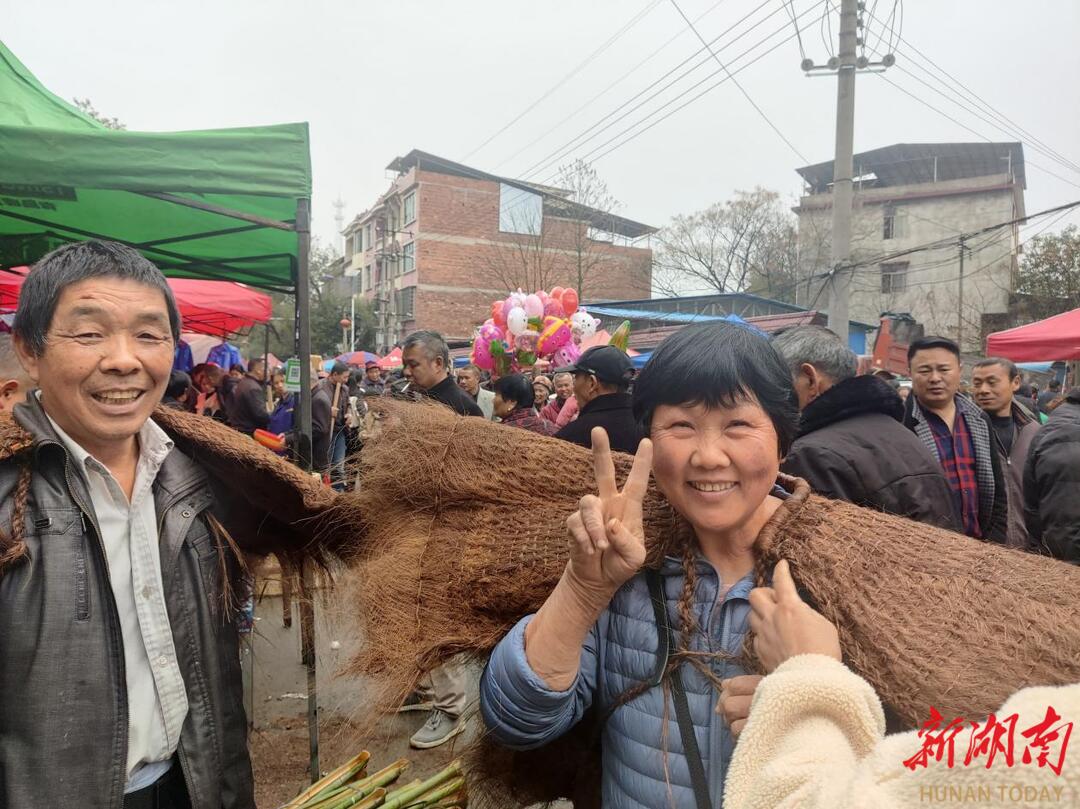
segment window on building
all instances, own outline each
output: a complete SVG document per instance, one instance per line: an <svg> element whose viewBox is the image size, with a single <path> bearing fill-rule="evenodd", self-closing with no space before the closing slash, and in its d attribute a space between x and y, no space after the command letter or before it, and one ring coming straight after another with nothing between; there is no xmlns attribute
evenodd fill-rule
<svg viewBox="0 0 1080 809"><path fill-rule="evenodd" d="M373 247L373 226L370 222L363 228L364 236L364 241L368 248Z"/></svg>
<svg viewBox="0 0 1080 809"><path fill-rule="evenodd" d="M591 226L588 226L587 231L587 238L592 241L611 243L614 243L615 239L615 234L611 231Z"/></svg>
<svg viewBox="0 0 1080 809"><path fill-rule="evenodd" d="M364 268L364 272L362 284L362 290L365 291L372 289L372 268L370 264Z"/></svg>
<svg viewBox="0 0 1080 809"><path fill-rule="evenodd" d="M416 196L415 192L411 192L404 197L403 204L403 223L406 225L414 221L416 217Z"/></svg>
<svg viewBox="0 0 1080 809"><path fill-rule="evenodd" d="M363 240L363 231L359 231L353 235L354 248L353 253L361 253L366 249Z"/></svg>
<svg viewBox="0 0 1080 809"><path fill-rule="evenodd" d="M350 236L346 236L344 240L345 260L351 259L354 252L353 245L354 247L354 239Z"/></svg>
<svg viewBox="0 0 1080 809"><path fill-rule="evenodd" d="M881 292L888 294L899 292L906 290L906 285L908 266L908 262L899 262L897 263L885 263L880 265L881 275Z"/></svg>
<svg viewBox="0 0 1080 809"><path fill-rule="evenodd" d="M543 212L543 199L541 195L506 184L500 184L500 197L499 228L500 232L534 235L541 235Z"/></svg>
<svg viewBox="0 0 1080 809"><path fill-rule="evenodd" d="M401 271L403 274L415 271L415 242L409 242L403 246L402 253Z"/></svg>
<svg viewBox="0 0 1080 809"><path fill-rule="evenodd" d="M399 316L410 319L414 317L415 289L416 291L416 286L410 286L397 291L398 299L398 305L397 310Z"/></svg>
<svg viewBox="0 0 1080 809"><path fill-rule="evenodd" d="M905 224L906 218L903 210L899 210L892 206L886 206L883 210L883 229L882 234L884 240L890 240L906 237L906 229Z"/></svg>

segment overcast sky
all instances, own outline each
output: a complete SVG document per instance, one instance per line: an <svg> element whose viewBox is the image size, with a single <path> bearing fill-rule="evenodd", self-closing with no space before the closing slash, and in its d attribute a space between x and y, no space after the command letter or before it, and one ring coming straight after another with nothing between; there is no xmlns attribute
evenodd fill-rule
<svg viewBox="0 0 1080 809"><path fill-rule="evenodd" d="M89 97L98 109L137 130L200 129L308 120L311 128L316 236L334 239L334 198L346 200L346 221L371 204L388 186L385 165L416 147L488 171L540 181L550 178L544 159L595 158L635 131L603 144L720 66L708 61L685 79L591 140L572 140L702 47L670 0L394 0L387 2L244 0L112 0L105 2L0 0L1 38L46 86L64 98ZM1080 3L1075 0L907 0L901 37L1047 146L1080 165ZM794 169L804 162L774 133L733 84L728 81L595 162L628 217L657 226L758 184L795 200L801 185ZM914 79L928 63L900 42L898 61L884 76L974 129L977 135L914 101L876 75L858 76L855 151L901 142L1016 140L925 88ZM833 157L836 79L803 77L799 44L792 38L736 76L743 87L810 164ZM782 0L677 0L709 41L751 14L713 47L736 69L796 31ZM1080 198L1080 171L1042 153L1024 137L1028 169L1027 210L1031 212ZM829 56L818 20L826 8L824 0L789 0L802 23L805 54L820 64ZM866 0L883 22L893 10L893 0ZM722 77L722 72L644 123L650 122ZM559 87L558 83L623 29L621 35ZM888 28L870 20L869 44ZM496 133L546 94L534 108L483 146ZM1076 212L1051 229L1080 218Z"/></svg>

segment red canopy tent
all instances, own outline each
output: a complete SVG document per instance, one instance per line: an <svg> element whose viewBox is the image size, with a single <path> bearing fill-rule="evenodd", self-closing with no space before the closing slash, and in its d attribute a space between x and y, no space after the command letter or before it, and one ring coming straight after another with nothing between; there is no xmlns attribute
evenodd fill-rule
<svg viewBox="0 0 1080 809"><path fill-rule="evenodd" d="M402 350L399 348L394 348L392 351L380 360L378 362L379 367L384 370L393 370L403 367Z"/></svg>
<svg viewBox="0 0 1080 809"><path fill-rule="evenodd" d="M269 320L272 312L272 302L269 295L235 282L169 278L168 282L171 287L182 317L184 330L198 333L223 337ZM13 267L0 271L0 313L14 312L17 307L20 288L28 271L28 267Z"/></svg>
<svg viewBox="0 0 1080 809"><path fill-rule="evenodd" d="M1080 360L1080 308L1027 325L991 334L987 339L987 355L1000 356L1018 362L1062 361Z"/></svg>

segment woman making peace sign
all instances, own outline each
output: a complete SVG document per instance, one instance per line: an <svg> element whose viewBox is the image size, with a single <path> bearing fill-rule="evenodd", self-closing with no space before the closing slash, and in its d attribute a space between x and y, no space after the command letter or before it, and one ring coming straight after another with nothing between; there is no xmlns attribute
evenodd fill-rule
<svg viewBox="0 0 1080 809"><path fill-rule="evenodd" d="M749 615L748 596L754 585L755 541L785 495L775 484L780 464L796 433L797 403L789 371L766 338L742 326L725 322L689 327L662 342L634 385L634 412L649 438L642 442L627 480L619 489L606 435L599 428L592 434L597 494L586 496L568 519L569 561L558 584L537 613L521 620L494 650L481 682L481 709L490 732L498 742L520 749L542 746L567 732L592 705L603 720L603 806L621 809L722 807L724 779L737 734L744 722L758 677L746 676L741 653ZM640 571L646 557L641 511L651 469L657 486L692 529L679 557L667 556L658 571Z"/></svg>

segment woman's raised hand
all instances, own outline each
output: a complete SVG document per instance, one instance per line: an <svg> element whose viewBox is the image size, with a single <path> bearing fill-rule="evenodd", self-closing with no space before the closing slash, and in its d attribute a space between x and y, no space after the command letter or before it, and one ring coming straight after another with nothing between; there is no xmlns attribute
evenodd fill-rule
<svg viewBox="0 0 1080 809"><path fill-rule="evenodd" d="M617 487L615 468L606 431L599 427L592 430L592 450L598 494L582 497L578 510L567 519L570 557L567 573L572 582L606 605L616 590L636 573L645 561L646 553L644 537L642 505L647 492L652 462L652 444L648 438L640 442L631 471L621 491Z"/></svg>

